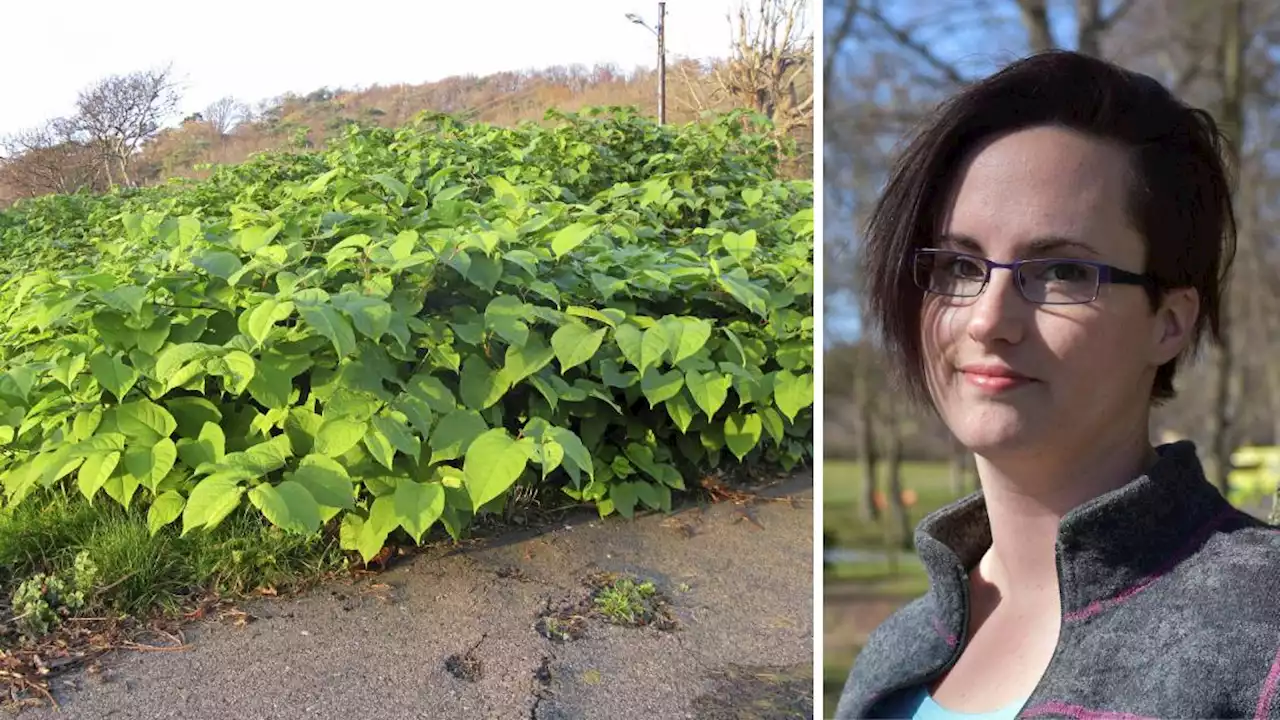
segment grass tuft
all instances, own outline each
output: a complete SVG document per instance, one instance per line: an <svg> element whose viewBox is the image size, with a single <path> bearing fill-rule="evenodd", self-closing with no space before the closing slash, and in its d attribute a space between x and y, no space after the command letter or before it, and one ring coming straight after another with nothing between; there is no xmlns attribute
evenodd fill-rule
<svg viewBox="0 0 1280 720"><path fill-rule="evenodd" d="M243 596L265 587L281 592L300 586L342 567L344 558L335 541L326 537L303 537L272 526L249 508L241 508L213 531L198 531L181 538L180 526L169 526L152 535L148 528L146 510L136 506L128 510L107 502L88 503L81 498L48 491L41 497L33 497L15 508L0 512L0 569L0 604L6 604L18 584L37 573L70 576L76 555L83 550L98 568L98 583L87 603L86 611L110 610L126 616L170 615L180 610L186 600L211 592L221 596Z"/></svg>

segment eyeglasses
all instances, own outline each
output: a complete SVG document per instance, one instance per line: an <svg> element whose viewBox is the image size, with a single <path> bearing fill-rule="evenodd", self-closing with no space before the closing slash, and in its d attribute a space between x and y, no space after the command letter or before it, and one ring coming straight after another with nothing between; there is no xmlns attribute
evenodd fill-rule
<svg viewBox="0 0 1280 720"><path fill-rule="evenodd" d="M989 283L992 269L1000 268L1013 271L1020 294L1031 303L1057 305L1086 304L1097 299L1102 283L1136 285L1152 290L1156 288L1155 280L1147 275L1134 273L1105 264L1077 259L1028 259L1006 264L964 253L937 249L922 249L915 252L913 274L916 285L927 292L950 297L970 298L979 296Z"/></svg>

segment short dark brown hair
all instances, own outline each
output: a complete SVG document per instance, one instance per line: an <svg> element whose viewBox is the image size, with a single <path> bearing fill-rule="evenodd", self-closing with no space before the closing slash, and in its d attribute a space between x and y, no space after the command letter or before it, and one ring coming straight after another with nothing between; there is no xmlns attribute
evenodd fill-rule
<svg viewBox="0 0 1280 720"><path fill-rule="evenodd" d="M1197 348L1206 328L1222 343L1221 310L1226 274L1235 253L1236 232L1224 138L1210 113L1184 104L1155 79L1096 58L1070 51L1052 51L1023 58L952 96L931 115L899 157L867 224L862 250L871 325L877 329L901 378L915 399L928 401L921 332L922 293L910 276L913 251L933 243L962 165L979 147L1005 134L1035 126L1062 126L1128 148L1133 178L1128 215L1146 242L1145 270L1158 284L1149 293L1153 309L1158 307L1161 289L1194 288L1199 292L1199 312L1188 351L1158 369L1152 389L1153 404L1175 396L1173 381L1179 361Z"/></svg>

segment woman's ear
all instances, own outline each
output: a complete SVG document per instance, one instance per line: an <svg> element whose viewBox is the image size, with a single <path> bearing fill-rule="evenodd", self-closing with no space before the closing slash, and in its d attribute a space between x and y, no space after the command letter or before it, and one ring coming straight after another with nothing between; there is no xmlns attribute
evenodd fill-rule
<svg viewBox="0 0 1280 720"><path fill-rule="evenodd" d="M1180 288L1167 291L1163 294L1161 305L1156 313L1152 341L1152 360L1155 365L1162 365L1174 359L1190 345L1194 328L1199 314L1199 294L1195 288Z"/></svg>

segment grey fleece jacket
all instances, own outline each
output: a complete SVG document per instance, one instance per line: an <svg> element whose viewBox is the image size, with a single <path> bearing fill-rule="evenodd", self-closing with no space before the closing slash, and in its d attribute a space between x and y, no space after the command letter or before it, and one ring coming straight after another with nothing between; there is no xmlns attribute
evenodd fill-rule
<svg viewBox="0 0 1280 720"><path fill-rule="evenodd" d="M1066 514L1060 525L1056 553L1063 616L1058 644L1048 667L1018 717L1105 720L1141 720L1145 718L1280 718L1280 535L1276 528L1234 509L1206 479L1192 442L1183 441L1157 447L1161 457L1145 475ZM901 609L875 630L856 660L838 704L836 719L875 717L891 694L936 679L957 660L966 645L969 609L968 574L992 543L984 502L980 491L923 518L915 533L916 547L930 579L930 592Z"/></svg>

